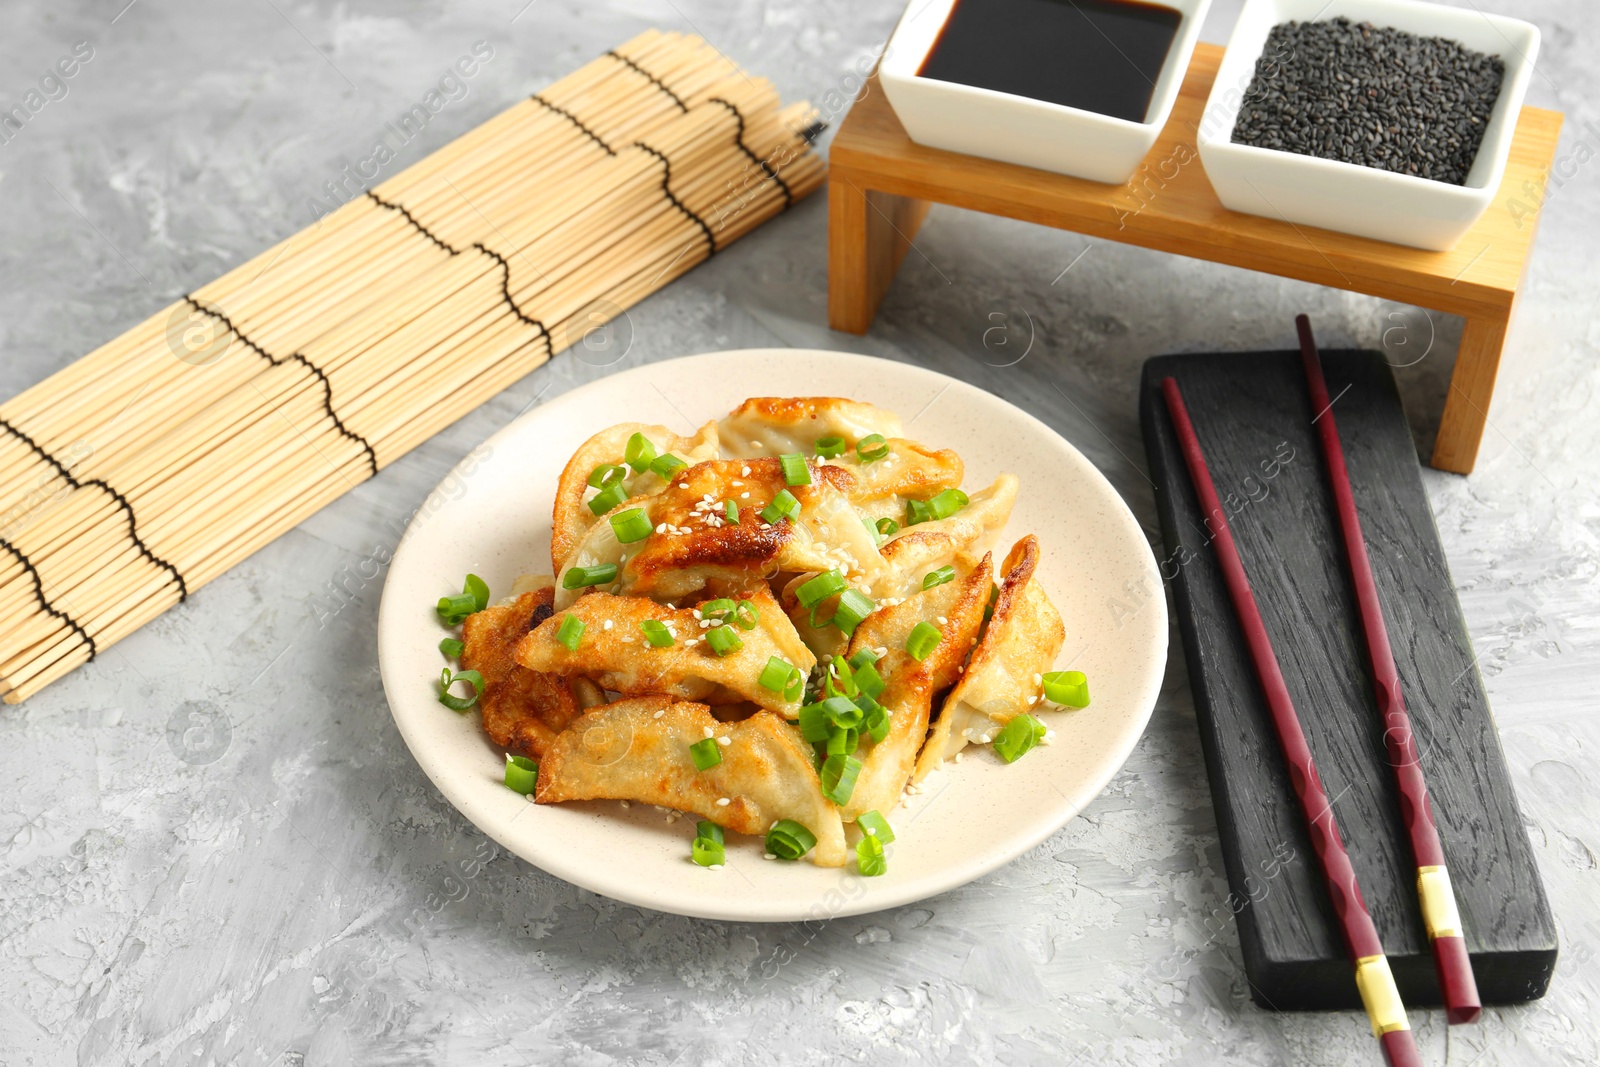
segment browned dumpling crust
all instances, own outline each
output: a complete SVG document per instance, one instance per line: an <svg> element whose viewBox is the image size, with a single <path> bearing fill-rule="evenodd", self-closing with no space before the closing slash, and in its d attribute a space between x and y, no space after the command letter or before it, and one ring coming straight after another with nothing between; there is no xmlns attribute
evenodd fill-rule
<svg viewBox="0 0 1600 1067"><path fill-rule="evenodd" d="M505 604L490 607L468 616L463 623L463 648L460 659L462 669L479 671L486 683L478 698L484 731L497 746L535 757L540 756L556 735L581 713L579 699L568 679L532 670L517 663L514 654L517 643L552 614L553 588L547 587L520 595Z"/></svg>

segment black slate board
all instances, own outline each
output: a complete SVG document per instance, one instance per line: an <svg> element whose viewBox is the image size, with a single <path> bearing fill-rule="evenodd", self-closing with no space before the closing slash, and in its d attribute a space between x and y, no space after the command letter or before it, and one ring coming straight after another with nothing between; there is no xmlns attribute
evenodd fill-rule
<svg viewBox="0 0 1600 1067"><path fill-rule="evenodd" d="M1438 985L1415 894L1415 875L1371 690L1357 610L1342 554L1297 352L1163 356L1144 364L1140 412L1167 550L1161 571L1172 584L1246 971L1257 1004L1281 1010L1358 1008L1357 989L1248 656L1159 390L1162 377L1178 379L1255 594L1402 995L1410 1005L1439 1005ZM1555 928L1454 591L1392 373L1376 352L1326 352L1323 359L1359 511L1483 1002L1523 1002L1545 994L1557 959Z"/></svg>

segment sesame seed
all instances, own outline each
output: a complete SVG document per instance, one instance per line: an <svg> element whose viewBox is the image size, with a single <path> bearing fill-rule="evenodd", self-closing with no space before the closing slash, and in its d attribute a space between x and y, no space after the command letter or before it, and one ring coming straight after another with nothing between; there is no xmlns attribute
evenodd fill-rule
<svg viewBox="0 0 1600 1067"><path fill-rule="evenodd" d="M743 465L741 469L741 475L745 476L749 476L751 472L751 468L747 465Z"/></svg>
<svg viewBox="0 0 1600 1067"><path fill-rule="evenodd" d="M942 625L948 625L948 621L947 617L942 615L937 617L937 621Z"/></svg>
<svg viewBox="0 0 1600 1067"><path fill-rule="evenodd" d="M1033 684L1037 686L1042 684L1042 675L1036 672L1032 677Z"/></svg>
<svg viewBox="0 0 1600 1067"><path fill-rule="evenodd" d="M631 804L629 800L624 799L620 802L623 809L631 809Z"/></svg>
<svg viewBox="0 0 1600 1067"><path fill-rule="evenodd" d="M614 629L614 621L610 619L605 619L603 625L603 629L607 631Z"/></svg>
<svg viewBox="0 0 1600 1067"><path fill-rule="evenodd" d="M737 487L741 487L744 485L743 481L737 479L731 480L731 485Z"/></svg>
<svg viewBox="0 0 1600 1067"><path fill-rule="evenodd" d="M714 732L713 728L709 727L704 727L704 738L710 738L714 736Z"/></svg>
<svg viewBox="0 0 1600 1067"><path fill-rule="evenodd" d="M665 709L659 709L654 713L653 718L658 719L662 718L665 713Z"/></svg>
<svg viewBox="0 0 1600 1067"><path fill-rule="evenodd" d="M708 870L719 871L725 868L723 864L710 864L706 869Z"/></svg>
<svg viewBox="0 0 1600 1067"><path fill-rule="evenodd" d="M725 807L730 805L730 798L720 798L716 801L716 805L720 807Z"/></svg>
<svg viewBox="0 0 1600 1067"><path fill-rule="evenodd" d="M775 854L770 853L766 853L762 856L764 860L774 860L777 858Z"/></svg>
<svg viewBox="0 0 1600 1067"><path fill-rule="evenodd" d="M717 738L719 745L726 746L731 745L731 736L722 736Z"/></svg>
<svg viewBox="0 0 1600 1067"><path fill-rule="evenodd" d="M740 493L740 499L747 499L750 497L750 493L747 491Z"/></svg>
<svg viewBox="0 0 1600 1067"><path fill-rule="evenodd" d="M990 734L984 733L979 739L981 743L986 744L991 743L992 738Z"/></svg>

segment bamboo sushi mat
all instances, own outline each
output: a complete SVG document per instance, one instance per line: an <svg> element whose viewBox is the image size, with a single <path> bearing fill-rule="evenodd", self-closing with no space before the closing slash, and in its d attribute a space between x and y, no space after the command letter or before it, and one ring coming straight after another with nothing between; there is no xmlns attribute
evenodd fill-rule
<svg viewBox="0 0 1600 1067"><path fill-rule="evenodd" d="M749 77L697 37L651 31L592 61L0 406L0 693L15 704L84 663L543 363L592 328L669 282L821 185L825 165L808 147L814 111L805 103L782 106L769 83Z"/></svg>

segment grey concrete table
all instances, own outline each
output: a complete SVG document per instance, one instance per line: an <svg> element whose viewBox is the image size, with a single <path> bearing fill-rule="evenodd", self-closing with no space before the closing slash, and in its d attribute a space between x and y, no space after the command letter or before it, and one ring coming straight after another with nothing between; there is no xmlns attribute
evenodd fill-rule
<svg viewBox="0 0 1600 1067"><path fill-rule="evenodd" d="M376 670L374 631L383 557L430 488L463 454L526 407L612 370L564 355L70 678L0 718L0 1061L6 1064L753 1063L1376 1063L1359 1016L1271 1015L1248 1003L1179 645L1147 735L1103 797L1037 850L980 882L921 904L810 928L698 922L622 906L554 880L498 850L448 806L416 767L390 721ZM0 152L0 396L10 396L311 219L307 203L479 39L495 57L397 161L405 164L648 25L699 32L740 62L835 113L854 84L848 72L893 26L897 3L489 0L43 1L11 4L0 48L0 111L18 102L78 40L94 55ZM1468 479L1428 471L1427 484L1564 942L1550 996L1447 1034L1438 1013L1412 1015L1428 1064L1594 1063L1599 1058L1600 730L1591 711L1600 682L1600 435L1596 305L1600 24L1583 0L1516 4L1546 35L1529 102L1567 111L1562 185L1551 194L1478 471ZM825 330L825 204L816 197L630 312L627 366L706 349L780 345L846 348L914 362L981 384L1050 422L1101 466L1157 538L1135 411L1137 368L1147 355L1173 350L1289 347L1295 310L1312 313L1323 345L1385 346L1415 411L1437 411L1461 324L1372 300L936 207L868 338ZM1224 41L1237 5L1218 3L1205 36Z"/></svg>

